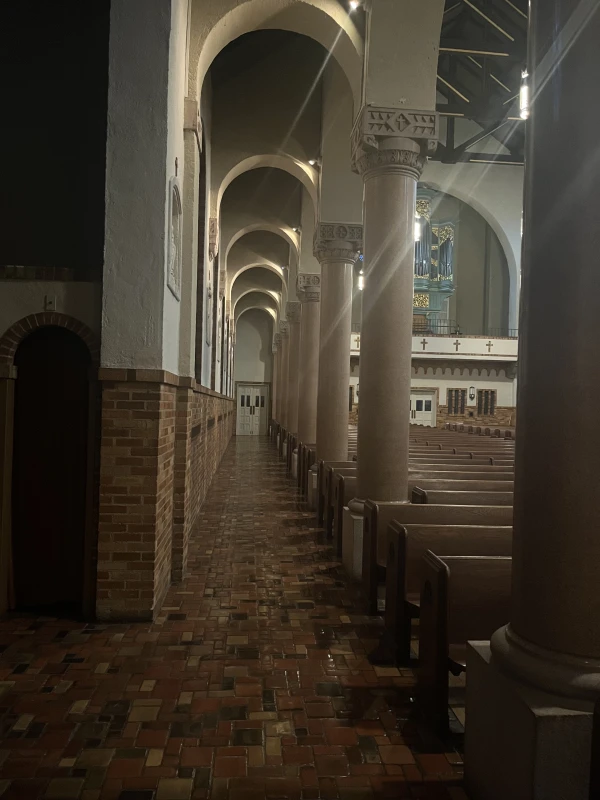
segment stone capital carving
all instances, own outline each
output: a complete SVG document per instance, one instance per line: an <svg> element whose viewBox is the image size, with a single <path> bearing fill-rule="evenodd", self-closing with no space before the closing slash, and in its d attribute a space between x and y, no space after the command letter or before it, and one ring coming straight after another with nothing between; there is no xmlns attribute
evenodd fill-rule
<svg viewBox="0 0 600 800"><path fill-rule="evenodd" d="M395 172L409 175L418 181L428 156L433 154L437 146L439 135L439 115L433 111L423 111L398 108L387 108L365 105L360 111L354 126L351 137L352 166L354 171L363 175L374 171Z"/></svg>
<svg viewBox="0 0 600 800"><path fill-rule="evenodd" d="M286 320L281 320L279 324L279 334L282 341L289 338L289 322Z"/></svg>
<svg viewBox="0 0 600 800"><path fill-rule="evenodd" d="M301 303L298 301L288 301L286 305L286 314L289 324L295 324L300 321L301 311Z"/></svg>
<svg viewBox="0 0 600 800"><path fill-rule="evenodd" d="M273 352L277 352L279 349L281 345L282 337L280 333L276 333L274 336L273 341Z"/></svg>
<svg viewBox="0 0 600 800"><path fill-rule="evenodd" d="M200 109L198 101L194 99L186 97L184 101L184 130L194 132L199 150L202 151L202 138L203 128L200 113Z"/></svg>
<svg viewBox="0 0 600 800"><path fill-rule="evenodd" d="M218 254L219 248L219 230L218 219L215 217L209 217L209 259L214 260Z"/></svg>
<svg viewBox="0 0 600 800"><path fill-rule="evenodd" d="M316 226L314 242L314 255L321 264L330 261L343 261L354 264L358 260L363 244L363 226L351 223L331 223L321 222Z"/></svg>
<svg viewBox="0 0 600 800"><path fill-rule="evenodd" d="M297 280L297 291L300 302L304 303L309 302L319 302L321 294L321 276L313 273L299 273Z"/></svg>

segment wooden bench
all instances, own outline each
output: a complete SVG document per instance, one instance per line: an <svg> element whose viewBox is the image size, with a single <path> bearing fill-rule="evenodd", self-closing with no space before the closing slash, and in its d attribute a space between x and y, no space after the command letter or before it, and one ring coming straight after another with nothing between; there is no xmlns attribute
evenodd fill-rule
<svg viewBox="0 0 600 800"><path fill-rule="evenodd" d="M324 523L325 505L325 493L324 495L326 467L332 467L347 468L352 466L356 467L356 462L351 461L335 462L319 460L318 464L317 481L317 524L321 527Z"/></svg>
<svg viewBox="0 0 600 800"><path fill-rule="evenodd" d="M409 474L409 489L411 493L416 486L430 490L442 490L490 492L504 492L513 488L512 481L494 481L483 480L481 476L476 473L469 473L464 479L458 480L414 477ZM333 521L331 532L334 544L334 549L338 556L341 555L342 549L343 519L343 509L356 495L357 477L346 470L342 470L342 474L334 469L333 474ZM503 503L493 503L497 505Z"/></svg>
<svg viewBox="0 0 600 800"><path fill-rule="evenodd" d="M512 558L472 555L468 556L454 555L440 558L429 550L422 561L422 586L420 599L419 646L419 668L417 674L417 694L421 711L436 733L443 736L448 733L448 672L458 675L465 670L466 645L468 640L489 640L494 632L510 620Z"/></svg>
<svg viewBox="0 0 600 800"><path fill-rule="evenodd" d="M420 481L418 486L412 489L411 502L415 504L460 505L476 505L480 506L491 505L500 505L513 506L513 491L464 491L429 490L423 487L424 481Z"/></svg>
<svg viewBox="0 0 600 800"><path fill-rule="evenodd" d="M367 601L369 614L374 615L378 613L378 584L385 581L385 570L387 562L387 544L388 526L394 520L404 524L470 525L497 526L512 525L513 510L511 506L493 505L419 505L395 502L379 502L367 499L364 510L363 540L362 585Z"/></svg>
<svg viewBox="0 0 600 800"><path fill-rule="evenodd" d="M388 528L388 540L385 593L385 609L384 618L387 644L395 661L407 665L410 661L411 633L411 621L418 617L422 576L422 559L429 549L439 556L455 555L508 556L512 555L512 526L456 525L404 525L392 520Z"/></svg>
<svg viewBox="0 0 600 800"><path fill-rule="evenodd" d="M333 477L333 515L332 534L334 551L339 558L342 554L343 516L343 509L350 501L356 497L357 479L356 474L349 473L341 474L336 471Z"/></svg>
<svg viewBox="0 0 600 800"><path fill-rule="evenodd" d="M352 467L326 467L325 471L323 492L325 500L324 521L324 527L327 537L331 538L333 531L333 524L335 509L335 480L336 476L349 476L356 477L356 466Z"/></svg>

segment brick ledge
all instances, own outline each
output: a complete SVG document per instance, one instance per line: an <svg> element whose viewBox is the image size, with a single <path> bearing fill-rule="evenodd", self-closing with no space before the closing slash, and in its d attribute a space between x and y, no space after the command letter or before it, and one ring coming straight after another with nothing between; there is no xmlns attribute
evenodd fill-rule
<svg viewBox="0 0 600 800"><path fill-rule="evenodd" d="M100 368L98 374L99 380L106 382L123 383L155 383L190 389L196 393L212 397L233 401L232 397L220 393L199 384L194 378L178 375L164 370L140 369Z"/></svg>

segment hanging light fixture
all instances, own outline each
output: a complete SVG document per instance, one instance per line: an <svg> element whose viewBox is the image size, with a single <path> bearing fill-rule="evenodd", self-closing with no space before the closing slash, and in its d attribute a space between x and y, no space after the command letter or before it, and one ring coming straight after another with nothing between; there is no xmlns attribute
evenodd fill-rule
<svg viewBox="0 0 600 800"><path fill-rule="evenodd" d="M351 11L355 11L359 6L360 5L359 0L350 0L349 6Z"/></svg>
<svg viewBox="0 0 600 800"><path fill-rule="evenodd" d="M530 105L530 97L528 80L529 74L526 68L522 73L522 78L520 90L520 117L525 120L529 117Z"/></svg>
<svg viewBox="0 0 600 800"><path fill-rule="evenodd" d="M364 272L362 268L359 273L358 280L358 289L359 291L363 291L364 287Z"/></svg>

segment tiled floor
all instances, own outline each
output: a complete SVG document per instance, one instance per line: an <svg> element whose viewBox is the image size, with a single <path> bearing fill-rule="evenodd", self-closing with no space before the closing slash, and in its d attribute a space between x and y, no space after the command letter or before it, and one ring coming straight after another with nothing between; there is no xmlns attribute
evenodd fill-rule
<svg viewBox="0 0 600 800"><path fill-rule="evenodd" d="M192 798L277 799L339 798L343 800L396 797L463 799L460 757L431 742L425 743L411 717L412 672L371 666L366 654L377 644L378 622L365 617L309 513L304 511L269 442L240 438L231 444L210 492L191 549L189 579L171 590L161 616L154 625L88 625L53 619L17 618L0 623L0 692L0 796L5 798L118 798L122 800L176 800Z"/></svg>

